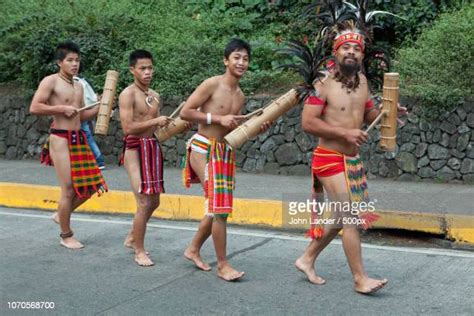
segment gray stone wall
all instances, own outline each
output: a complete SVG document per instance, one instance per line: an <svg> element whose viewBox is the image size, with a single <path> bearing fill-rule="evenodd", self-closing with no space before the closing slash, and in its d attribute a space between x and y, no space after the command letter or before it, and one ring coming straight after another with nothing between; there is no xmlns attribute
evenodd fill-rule
<svg viewBox="0 0 474 316"><path fill-rule="evenodd" d="M403 180L435 179L441 181L462 181L468 183L474 183L474 100L469 100L454 110L443 114L437 119L428 122L420 119L416 113L419 108L416 103L410 107L410 114L404 120L406 124L398 129L397 137L398 149L393 153L385 153L376 148L381 134L377 131L371 132L371 142L361 147L361 154L366 164L369 174L383 177L396 178ZM411 104L410 100L405 100L405 104Z"/></svg>
<svg viewBox="0 0 474 316"><path fill-rule="evenodd" d="M369 142L361 147L361 155L365 163L369 176L393 178L404 180L417 180L426 179L430 180L474 182L474 104L471 100L455 110L442 116L438 119L430 122L423 121L413 112L414 106L404 125L398 129L398 147L396 153L384 153L377 148L380 135L378 130L372 130ZM317 143L315 139L302 131L300 119L301 110L298 106L282 117L266 132L246 143L237 151L236 158L238 167L247 172L265 173L287 175L309 175L312 152ZM0 99L0 158L9 159L38 159L42 144L46 141L50 120L45 117L32 116L28 114L30 99L15 95L1 94ZM94 136L104 155L107 164L116 164L122 149L122 133L117 110L112 118L107 136ZM195 131L191 131L173 138L162 144L164 151L166 166L179 166L186 149L186 141ZM244 114L271 102L271 97L256 97L248 100ZM170 114L181 100L177 99L164 101L163 114Z"/></svg>

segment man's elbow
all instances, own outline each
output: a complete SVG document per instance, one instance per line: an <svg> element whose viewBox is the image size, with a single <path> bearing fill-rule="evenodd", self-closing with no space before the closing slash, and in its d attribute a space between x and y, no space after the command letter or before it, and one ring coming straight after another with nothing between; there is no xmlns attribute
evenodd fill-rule
<svg viewBox="0 0 474 316"><path fill-rule="evenodd" d="M31 104L29 111L30 114L34 115L38 115L39 113L38 106L37 108L36 104Z"/></svg>
<svg viewBox="0 0 474 316"><path fill-rule="evenodd" d="M188 121L191 119L190 115L190 111L187 109L183 108L180 112L180 115L179 115L181 119Z"/></svg>
<svg viewBox="0 0 474 316"><path fill-rule="evenodd" d="M304 132L309 133L310 133L314 130L313 129L309 121L303 119L302 121L302 125L301 125Z"/></svg>

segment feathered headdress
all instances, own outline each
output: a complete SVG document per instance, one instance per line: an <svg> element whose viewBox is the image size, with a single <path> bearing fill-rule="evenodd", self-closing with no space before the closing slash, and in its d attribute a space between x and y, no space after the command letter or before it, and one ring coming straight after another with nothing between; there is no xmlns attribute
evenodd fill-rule
<svg viewBox="0 0 474 316"><path fill-rule="evenodd" d="M327 49L326 51L330 52L330 47L336 50L344 43L349 42L354 42L360 45L364 52L364 57L362 70L365 74L370 83L373 90L378 90L382 85L384 72L388 72L390 67L390 62L389 53L385 50L379 47L374 43L373 32L374 28L379 27L375 20L376 16L385 15L400 17L387 11L369 11L368 6L368 0L356 0L354 5L349 1L329 0L318 0L306 7L303 14L304 18L315 17L321 27L318 33L317 37L323 41Z"/></svg>
<svg viewBox="0 0 474 316"><path fill-rule="evenodd" d="M296 89L297 90L300 101L305 99L314 92L314 84L316 80L319 80L327 75L327 71L325 68L325 64L329 56L326 52L326 49L323 41L317 40L312 48L300 41L292 40L287 43L287 48L278 49L277 52L288 56L294 59L293 62L279 66L278 68L290 69L296 71L302 77L303 81Z"/></svg>

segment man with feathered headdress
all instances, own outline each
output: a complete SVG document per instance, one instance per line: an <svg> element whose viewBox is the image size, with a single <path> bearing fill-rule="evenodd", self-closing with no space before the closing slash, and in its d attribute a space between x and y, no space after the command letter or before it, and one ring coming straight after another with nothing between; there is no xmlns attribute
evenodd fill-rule
<svg viewBox="0 0 474 316"><path fill-rule="evenodd" d="M334 65L325 78L314 84L315 91L306 99L302 116L302 128L307 132L319 138L319 143L313 154L312 169L313 187L316 200L324 199L323 187L331 201L336 201L340 204L329 203L330 207L324 209L325 218L329 216L334 224L323 228L316 218L312 219L312 228L308 233L313 239L303 254L295 263L297 269L305 273L311 283L324 284L324 280L316 274L314 266L317 257L339 232L343 227L342 242L354 280L354 290L364 294L376 292L387 284L387 279L377 279L369 278L363 267L361 253L361 245L358 226L368 226L375 216L368 198L366 179L359 153L360 146L367 141L368 134L360 129L364 123L371 123L379 113L371 98L367 79L362 70L362 64L366 47L364 33L357 29L352 21L347 21L334 28L329 35L333 45ZM313 213L321 214L323 210L321 209Z"/></svg>

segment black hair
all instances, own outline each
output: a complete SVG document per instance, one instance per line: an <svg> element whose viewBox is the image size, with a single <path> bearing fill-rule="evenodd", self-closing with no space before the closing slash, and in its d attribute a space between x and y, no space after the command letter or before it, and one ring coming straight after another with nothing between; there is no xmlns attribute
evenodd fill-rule
<svg viewBox="0 0 474 316"><path fill-rule="evenodd" d="M251 53L251 48L249 44L245 41L241 39L237 38L233 38L226 46L224 51L224 55L226 59L228 59L231 53L236 51L245 50L247 51L249 59L250 61Z"/></svg>
<svg viewBox="0 0 474 316"><path fill-rule="evenodd" d="M153 58L152 54L148 51L141 49L137 49L130 54L129 59L129 66L135 66L139 58L140 59L151 59L152 63L153 62Z"/></svg>
<svg viewBox="0 0 474 316"><path fill-rule="evenodd" d="M80 49L78 45L72 41L68 40L60 43L57 45L55 54L55 58L57 61L61 61L70 53L75 53L79 55L80 57Z"/></svg>

